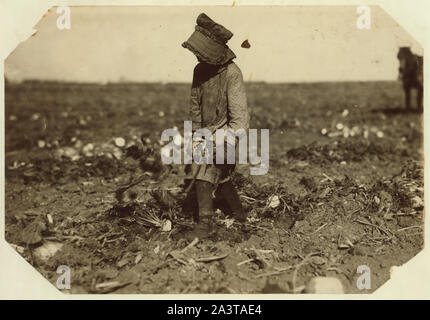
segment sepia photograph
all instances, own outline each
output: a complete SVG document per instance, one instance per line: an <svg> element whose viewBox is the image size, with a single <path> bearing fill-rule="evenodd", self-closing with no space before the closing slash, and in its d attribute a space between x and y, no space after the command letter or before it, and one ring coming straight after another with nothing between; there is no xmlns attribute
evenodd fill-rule
<svg viewBox="0 0 430 320"><path fill-rule="evenodd" d="M4 190L5 238L8 244L58 291L69 294L371 294L390 281L391 268L406 264L424 249L424 152L423 45L380 6L233 6L55 6L50 8L34 27L34 33L14 49L4 62L5 101Z"/></svg>

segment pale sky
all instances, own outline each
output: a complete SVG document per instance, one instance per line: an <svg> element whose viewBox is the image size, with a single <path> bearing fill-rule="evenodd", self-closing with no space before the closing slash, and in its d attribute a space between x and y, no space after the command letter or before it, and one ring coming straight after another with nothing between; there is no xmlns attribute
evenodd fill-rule
<svg viewBox="0 0 430 320"><path fill-rule="evenodd" d="M339 6L299 7L278 6L268 7L144 7L71 7L71 30L57 30L56 21L59 16L54 8L38 23L36 35L20 45L6 60L5 69L7 77L12 80L35 79L100 82L124 80L151 82L190 82L196 59L189 51L180 46L193 32L197 15L203 11L235 34L228 44L237 56L236 62L242 70L245 81L290 82L316 81L375 80L396 80L398 64L396 57L398 46L411 46L413 51L422 54L422 49L408 33L380 8L371 7L371 30L359 30L356 25L357 17L356 6L344 7ZM252 47L246 50L239 45L247 38Z"/></svg>

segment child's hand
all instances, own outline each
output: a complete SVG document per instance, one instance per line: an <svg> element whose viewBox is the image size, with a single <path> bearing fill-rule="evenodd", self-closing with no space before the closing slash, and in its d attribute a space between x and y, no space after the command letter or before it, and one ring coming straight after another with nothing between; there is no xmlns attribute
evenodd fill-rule
<svg viewBox="0 0 430 320"><path fill-rule="evenodd" d="M194 151L197 146L201 143L205 141L204 139L200 138L196 139L193 139L192 144L192 150Z"/></svg>

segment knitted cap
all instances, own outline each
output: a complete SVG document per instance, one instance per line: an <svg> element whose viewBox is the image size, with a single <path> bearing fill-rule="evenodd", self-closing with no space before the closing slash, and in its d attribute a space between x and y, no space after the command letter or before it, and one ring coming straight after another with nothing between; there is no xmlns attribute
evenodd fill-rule
<svg viewBox="0 0 430 320"><path fill-rule="evenodd" d="M223 64L236 57L226 44L233 35L233 33L221 25L215 22L203 13L198 16L195 30L188 40L182 44L183 47L188 49L204 62L215 65Z"/></svg>

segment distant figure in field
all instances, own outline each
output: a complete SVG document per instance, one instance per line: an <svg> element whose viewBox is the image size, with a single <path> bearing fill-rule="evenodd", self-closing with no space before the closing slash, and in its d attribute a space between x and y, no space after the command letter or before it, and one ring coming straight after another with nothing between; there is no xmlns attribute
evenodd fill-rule
<svg viewBox="0 0 430 320"><path fill-rule="evenodd" d="M399 61L399 79L402 80L405 93L405 106L407 110L410 109L410 97L411 89L413 88L417 89L417 108L422 111L423 105L423 57L412 53L410 47L400 47L398 52L397 57Z"/></svg>

